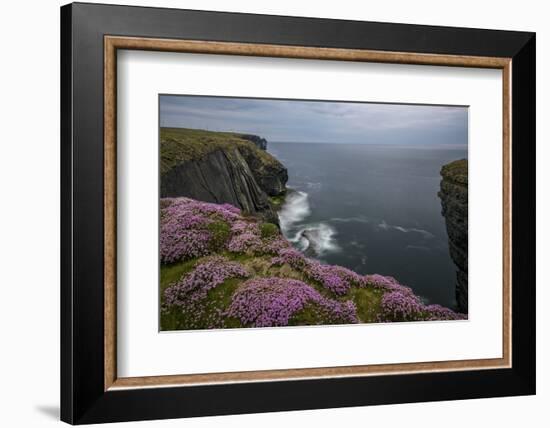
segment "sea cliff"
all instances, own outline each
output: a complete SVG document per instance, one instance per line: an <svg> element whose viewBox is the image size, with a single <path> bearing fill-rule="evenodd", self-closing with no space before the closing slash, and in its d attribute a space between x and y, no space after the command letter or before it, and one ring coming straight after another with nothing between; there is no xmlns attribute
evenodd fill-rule
<svg viewBox="0 0 550 428"><path fill-rule="evenodd" d="M280 230L274 201L281 201L288 177L286 168L266 151L267 141L258 136L187 129L161 128L161 153L160 248L161 330L169 330L337 324L465 319L464 315L435 304L427 304L409 288L391 277L376 274L362 275L341 266L325 264L295 249Z"/></svg>
<svg viewBox="0 0 550 428"><path fill-rule="evenodd" d="M442 208L442 214L445 218L449 244L449 249L451 257L457 268L456 279L456 293L457 309L461 312L468 313L468 162L465 158L450 163L443 166L441 170L442 181L441 179L439 196L441 200Z"/></svg>
<svg viewBox="0 0 550 428"><path fill-rule="evenodd" d="M161 128L160 136L161 178L161 197L188 197L206 202L227 203L239 208L246 214L258 215L266 221L278 224L278 219L270 198L284 195L288 178L287 170L281 163L266 151L267 143L265 139L255 135L217 132L178 128Z"/></svg>

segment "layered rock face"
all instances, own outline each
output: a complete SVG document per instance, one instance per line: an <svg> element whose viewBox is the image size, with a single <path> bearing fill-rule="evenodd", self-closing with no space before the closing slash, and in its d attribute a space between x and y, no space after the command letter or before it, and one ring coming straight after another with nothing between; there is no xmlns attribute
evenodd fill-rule
<svg viewBox="0 0 550 428"><path fill-rule="evenodd" d="M439 195L442 206L442 214L445 218L447 231L449 240L449 248L451 257L457 268L456 285L456 291L457 309L463 313L468 313L468 163L466 159L462 159L443 166L441 172L442 180Z"/></svg>
<svg viewBox="0 0 550 428"><path fill-rule="evenodd" d="M284 194L286 191L286 183L288 180L288 173L286 168L278 161L269 155L273 160L275 162L265 162L264 159L258 156L257 151L248 146L242 146L238 150L248 164L253 175L261 189L269 196L278 196Z"/></svg>
<svg viewBox="0 0 550 428"><path fill-rule="evenodd" d="M284 194L288 177L286 168L268 153L264 151L267 144L265 139L255 136L180 129L162 129L161 134L161 197L179 197L183 196L207 202L228 203L241 209L246 213L259 216L265 221L278 224L278 217L268 197Z"/></svg>

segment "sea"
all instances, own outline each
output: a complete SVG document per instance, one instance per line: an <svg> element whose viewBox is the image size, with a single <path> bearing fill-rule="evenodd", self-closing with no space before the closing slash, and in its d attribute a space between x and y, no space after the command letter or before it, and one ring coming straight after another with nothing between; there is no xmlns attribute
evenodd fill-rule
<svg viewBox="0 0 550 428"><path fill-rule="evenodd" d="M395 277L399 282L408 286L427 303L437 303L451 308L455 306L455 282L456 268L450 256L445 221L441 213L441 202L438 194L441 179L440 172L442 166L450 161L467 158L467 147L444 145L379 145L373 144L268 142L268 151L287 167L289 176L287 185L290 190L284 204L279 211L280 226L285 236L296 248L324 263L340 265L362 274L376 273Z"/></svg>

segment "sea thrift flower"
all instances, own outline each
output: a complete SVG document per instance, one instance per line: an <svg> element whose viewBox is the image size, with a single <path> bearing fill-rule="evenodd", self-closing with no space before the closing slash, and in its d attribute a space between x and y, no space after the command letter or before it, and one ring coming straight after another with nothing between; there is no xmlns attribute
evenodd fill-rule
<svg viewBox="0 0 550 428"><path fill-rule="evenodd" d="M433 305L428 305L423 309L427 314L427 320L467 320L467 315L455 312L448 308L441 306L437 304L431 304Z"/></svg>
<svg viewBox="0 0 550 428"><path fill-rule="evenodd" d="M329 324L345 324L358 323L359 321L357 317L357 308L354 302L350 300L347 300L342 302L335 300L324 298L323 303L318 306L317 311L322 314L325 319L329 319Z"/></svg>
<svg viewBox="0 0 550 428"><path fill-rule="evenodd" d="M449 309L436 304L428 305L423 304L419 297L415 295L411 288L398 283L394 278L377 275L370 275L368 279L368 283L374 283L381 288L387 290L381 299L379 321L387 321L444 320L456 320L467 319L466 315L457 313Z"/></svg>
<svg viewBox="0 0 550 428"><path fill-rule="evenodd" d="M419 299L415 296L411 296L397 291L393 291L385 294L382 298L380 306L381 311L380 318L381 321L410 321L420 319L423 306Z"/></svg>
<svg viewBox="0 0 550 428"><path fill-rule="evenodd" d="M251 254L257 252L264 252L264 242L262 241L260 229L257 222L239 220L233 223L231 227L231 238L226 246L229 251L237 253L247 253Z"/></svg>
<svg viewBox="0 0 550 428"><path fill-rule="evenodd" d="M191 272L184 276L177 282L168 287L165 291L164 295L166 308L174 307L178 307L184 312L188 319L190 324L199 328L204 327L203 323L210 327L220 327L222 324L222 318L223 314L221 308L215 308L209 313L209 317L205 320L205 314L207 307L206 299L209 291L224 283L227 279L234 278L244 278L248 276L248 272L243 266L236 262L229 261L227 258L219 256L212 256L199 263Z"/></svg>
<svg viewBox="0 0 550 428"><path fill-rule="evenodd" d="M262 242L259 236L249 232L246 232L241 234L233 236L230 240L227 245L227 249L232 252L239 253L252 253L260 250L262 246Z"/></svg>
<svg viewBox="0 0 550 428"><path fill-rule="evenodd" d="M209 243L211 235L208 231L198 230L178 230L177 234L168 233L166 228L161 227L160 246L160 254L162 262L167 263L172 263L181 260L205 255L209 253Z"/></svg>
<svg viewBox="0 0 550 428"><path fill-rule="evenodd" d="M335 265L324 265L318 262L319 261L308 260L304 273L313 280L316 281L337 295L343 295L347 293L351 286L355 286L359 287L365 285L365 280L363 277L352 271L343 267Z"/></svg>
<svg viewBox="0 0 550 428"><path fill-rule="evenodd" d="M364 278L365 283L370 284L377 288L388 291L397 291L401 293L406 295L415 296L413 290L409 287L403 285L398 282L395 278L388 276L384 276L377 274L367 275Z"/></svg>
<svg viewBox="0 0 550 428"><path fill-rule="evenodd" d="M234 295L231 303L227 312L228 316L238 318L243 325L258 327L285 326L289 324L291 317L309 305L314 305L321 313L327 317L327 323L357 323L356 308L352 302L340 302L323 297L317 290L301 281L283 278L260 278L249 280L241 285Z"/></svg>
<svg viewBox="0 0 550 428"><path fill-rule="evenodd" d="M239 209L228 204L213 204L182 197L178 198L163 198L160 202L160 255L162 263L171 263L207 256L213 252L224 249L233 253L264 256L271 256L271 266L287 265L316 287L323 287L338 297L346 295L352 287L373 287L382 293L378 317L379 321L446 320L466 319L464 315L438 305L424 305L411 288L402 285L394 278L375 274L363 276L341 266L327 265L306 257L279 233L276 227L263 224L256 219L242 216ZM257 327L266 326L287 325L301 310L310 308L316 314L310 322L321 322L325 324L357 322L356 307L352 301L341 301L325 297L309 284L289 278L254 278L241 285L232 297L229 309L220 306L221 302L208 298L209 292L231 278L245 278L249 275L243 266L224 257L218 256L202 259L192 271L165 290L163 310L176 311L181 310L183 324L191 328L206 328L223 327L227 316L239 319L243 324Z"/></svg>
<svg viewBox="0 0 550 428"><path fill-rule="evenodd" d="M213 256L208 258L199 264L179 281L168 288L165 292L165 300L168 305L185 305L192 301L198 301L206 297L208 291L223 283L226 279L238 277L245 278L248 274L247 270L237 262L233 262L222 256Z"/></svg>
<svg viewBox="0 0 550 428"><path fill-rule="evenodd" d="M284 264L288 264L292 267L297 269L305 267L306 259L304 255L299 251L292 247L286 247L278 251L278 255L271 260L271 264L279 266Z"/></svg>
<svg viewBox="0 0 550 428"><path fill-rule="evenodd" d="M163 198L160 203L161 208L160 219L160 254L162 263L171 263L191 258L203 256L209 254L212 235L207 229L208 225L215 221L233 222L240 218L240 210L228 204L216 204L197 201L187 198Z"/></svg>
<svg viewBox="0 0 550 428"><path fill-rule="evenodd" d="M231 232L235 235L237 235L245 233L249 233L255 235L260 236L260 230L257 223L248 221L238 220L232 224L231 228Z"/></svg>
<svg viewBox="0 0 550 428"><path fill-rule="evenodd" d="M349 283L341 278L336 271L333 266L323 265L315 261L313 262L309 262L307 268L306 273L308 277L320 283L324 287L338 295L343 295L349 290Z"/></svg>
<svg viewBox="0 0 550 428"><path fill-rule="evenodd" d="M290 248L291 246L290 242L285 239L280 233L279 235L266 239L264 239L263 244L263 251L268 254L277 255L281 250Z"/></svg>

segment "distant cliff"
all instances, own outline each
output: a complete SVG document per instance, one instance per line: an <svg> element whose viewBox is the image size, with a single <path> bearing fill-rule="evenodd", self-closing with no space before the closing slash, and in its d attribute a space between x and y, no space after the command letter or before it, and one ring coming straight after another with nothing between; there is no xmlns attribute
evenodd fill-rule
<svg viewBox="0 0 550 428"><path fill-rule="evenodd" d="M246 213L260 216L266 221L278 224L277 215L270 201L270 197L284 195L288 178L287 169L276 159L266 152L267 141L260 136L176 128L162 128L160 137L161 175L161 197L177 197L184 196L207 202L228 203L240 208Z"/></svg>
<svg viewBox="0 0 550 428"><path fill-rule="evenodd" d="M264 138L255 135L247 134L239 134L240 138L250 141L256 145L259 148L263 150L267 150L267 140Z"/></svg>
<svg viewBox="0 0 550 428"><path fill-rule="evenodd" d="M449 246L450 254L457 268L456 285L456 291L457 309L463 313L468 313L468 161L465 159L455 161L443 166L441 170L442 181L439 196L441 198L442 210L442 214L445 218L447 231L449 240Z"/></svg>

